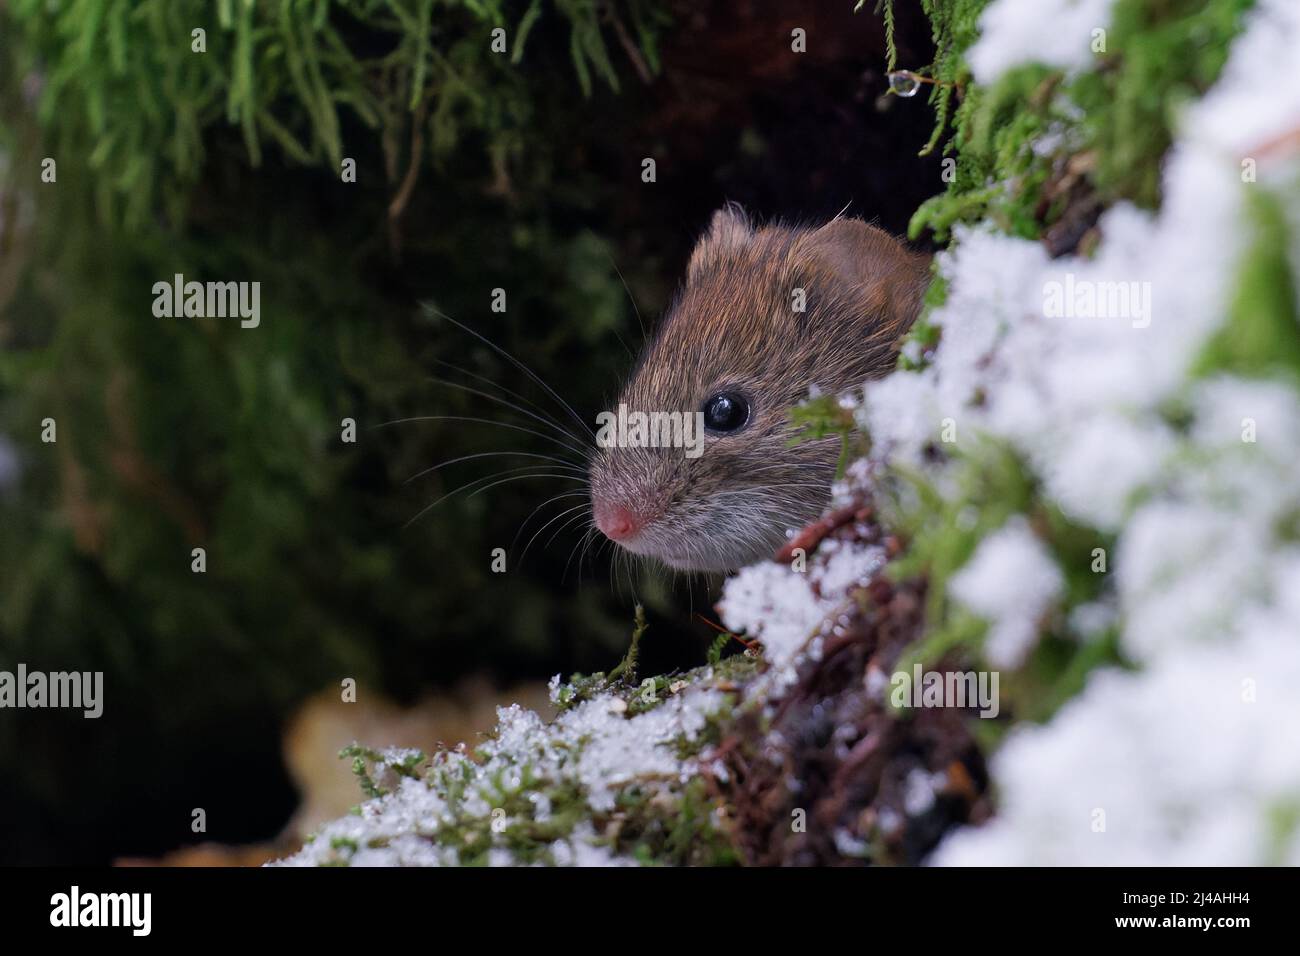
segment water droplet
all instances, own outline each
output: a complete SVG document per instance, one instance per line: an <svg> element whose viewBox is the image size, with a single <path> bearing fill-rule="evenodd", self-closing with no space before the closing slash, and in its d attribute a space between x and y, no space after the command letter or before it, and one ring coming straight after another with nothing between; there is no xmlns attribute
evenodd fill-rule
<svg viewBox="0 0 1300 956"><path fill-rule="evenodd" d="M887 74L890 91L898 96L907 98L916 95L921 86L921 80L918 75L909 71L897 71Z"/></svg>

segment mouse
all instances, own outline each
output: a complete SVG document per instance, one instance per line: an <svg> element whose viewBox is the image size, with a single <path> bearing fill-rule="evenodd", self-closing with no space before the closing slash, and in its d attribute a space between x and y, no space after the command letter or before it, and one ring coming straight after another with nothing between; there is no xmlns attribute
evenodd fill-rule
<svg viewBox="0 0 1300 956"><path fill-rule="evenodd" d="M632 442L596 448L588 469L592 521L602 534L623 550L681 571L726 572L772 557L794 531L818 517L828 505L841 446L839 436L790 444L798 429L791 420L791 409L814 394L847 394L894 369L902 338L918 316L930 277L930 257L864 220L840 216L821 225L755 224L741 207L731 203L716 212L690 255L685 278L620 391L617 404L622 412L691 414L702 426L702 444L694 450Z"/></svg>

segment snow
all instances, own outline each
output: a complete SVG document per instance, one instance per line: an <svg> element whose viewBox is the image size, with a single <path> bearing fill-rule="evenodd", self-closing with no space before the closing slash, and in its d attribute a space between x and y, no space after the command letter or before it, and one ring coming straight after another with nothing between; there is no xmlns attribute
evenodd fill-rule
<svg viewBox="0 0 1300 956"><path fill-rule="evenodd" d="M968 52L967 59L977 80L983 83L990 83L1011 67L1028 61L1073 71L1089 66L1094 55L1092 51L1093 31L1109 26L1112 0L1002 0L988 7L980 19L980 38Z"/></svg>
<svg viewBox="0 0 1300 956"><path fill-rule="evenodd" d="M1238 645L1192 649L1138 675L1107 671L1094 675L1084 693L1067 705L1048 726L1018 730L999 752L992 767L1002 797L999 816L984 829L959 832L944 843L933 861L945 865L1151 865L1217 865L1300 864L1300 839L1278 842L1270 822L1300 794L1300 752L1292 738L1300 722L1300 696L1293 692L1300 675L1300 656L1295 653L1296 635L1261 627Z"/></svg>
<svg viewBox="0 0 1300 956"><path fill-rule="evenodd" d="M833 624L834 616L843 609L851 590L867 583L885 565L885 553L879 546L829 539L823 541L803 573L776 562L766 562L743 569L725 583L722 597L716 608L727 628L763 642L763 655L770 668L751 689L751 696L765 696L792 684L800 662L819 652L816 637Z"/></svg>
<svg viewBox="0 0 1300 956"><path fill-rule="evenodd" d="M1061 572L1042 543L1033 533L1024 517L1015 516L996 532L982 541L973 557L949 583L949 593L969 609L992 621L984 648L987 659L996 667L1011 668L1019 666L1038 637L1039 621L1058 596L1062 585Z"/></svg>
<svg viewBox="0 0 1300 956"><path fill-rule="evenodd" d="M632 784L651 785L658 779L684 783L696 774L696 760L679 756L676 744L696 739L711 714L723 706L724 696L705 681L690 685L651 709L627 718L625 703L613 693L602 693L571 708L547 724L537 713L515 705L498 709L496 734L478 749L477 760L458 752L444 752L431 772L422 778L400 777L390 792L361 804L358 814L329 822L297 853L277 865L312 866L338 860L340 844L356 847L344 860L360 866L436 866L462 863L457 848L438 842L439 832L467 823L490 828L498 844L488 849L488 865L512 865L518 861L501 835L517 820L496 811L510 795L523 793L529 775L532 820L542 822L552 818L552 800L541 788L576 784L591 814L611 813L620 790ZM635 865L635 861L611 854L589 822L580 822L567 837L550 844L552 860L561 866ZM383 753L385 765L401 765L413 752L393 749ZM449 782L465 780L462 799L451 799Z"/></svg>
<svg viewBox="0 0 1300 956"><path fill-rule="evenodd" d="M1105 595L1087 605L1061 609L1074 636L1089 640L1118 625L1122 652L1137 672L1094 671L1084 691L1043 726L1015 730L997 754L992 770L1000 804L994 823L950 837L934 856L938 864L1300 863L1300 835L1274 832L1278 812L1300 800L1300 694L1300 555L1293 537L1300 508L1300 398L1294 381L1193 378L1194 362L1225 321L1250 234L1246 191L1300 180L1297 150L1276 145L1300 125L1300 72L1283 70L1260 97L1260 63L1293 62L1300 53L1300 8L1284 0L1267 0L1251 16L1216 87L1184 114L1181 134L1164 163L1164 200L1157 214L1118 204L1100 220L1101 242L1092 258L1048 259L1040 245L978 228L960 231L939 264L949 284L948 301L931 315L943 338L924 372L899 372L867 387L857 418L873 437L873 458L900 460L952 493L972 438L991 438L1015 448L1040 484L1042 497L1076 522L1116 536ZM990 621L985 653L994 666L1015 667L1034 646L1040 616L1060 600L1061 570L1023 519L1014 519L980 543L970 562L949 581L953 597ZM983 15L983 35L969 56L977 77L984 82L1025 61L1073 70L1090 69L1089 30L1108 21L1109 2L999 0ZM1119 281L1150 294L1150 312L1063 314L1047 307L1052 290L1083 282L1090 292ZM947 416L957 423L956 453L937 463L921 455ZM1300 268L1300 201L1285 191L1293 267ZM1244 156L1258 158L1259 183L1242 182ZM1185 409L1188 427L1170 423L1169 408Z"/></svg>
<svg viewBox="0 0 1300 956"><path fill-rule="evenodd" d="M1197 149L1212 153L1237 166L1240 156L1256 156L1263 172L1270 165L1259 148L1293 133L1300 110L1300 72L1292 69L1269 72L1266 98L1260 97L1260 65L1270 63L1294 63L1300 55L1300 5L1281 0L1258 3L1250 15L1250 26L1235 42L1230 61L1226 64L1218 83L1196 106L1196 115L1186 126L1186 139L1195 143ZM1280 152L1277 165L1294 169L1292 152L1290 164Z"/></svg>
<svg viewBox="0 0 1300 956"><path fill-rule="evenodd" d="M1147 486L1157 480L1165 462L1173 451L1173 439L1169 427L1150 417L1135 420L1124 415L1103 413L1089 418L1059 439L1029 453L1044 479L1047 492L1071 519L1105 531L1118 531L1133 502L1134 490Z"/></svg>

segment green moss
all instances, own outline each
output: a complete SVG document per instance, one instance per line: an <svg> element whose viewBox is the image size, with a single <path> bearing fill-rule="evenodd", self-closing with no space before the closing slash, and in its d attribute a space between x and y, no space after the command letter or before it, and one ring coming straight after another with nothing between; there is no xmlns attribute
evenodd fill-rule
<svg viewBox="0 0 1300 956"><path fill-rule="evenodd" d="M619 681L629 685L636 682L637 666L641 639L648 628L644 607L638 603L635 608L634 617L634 625L628 649L623 659L610 673L607 679L609 683Z"/></svg>
<svg viewBox="0 0 1300 956"><path fill-rule="evenodd" d="M937 74L963 86L960 104L952 114L952 134L943 148L956 159L955 175L944 194L921 205L908 230L913 237L928 229L945 242L955 224L987 219L1009 234L1035 239L1066 212L1067 196L1052 197L1045 188L1072 157L1083 157L1087 191L1103 206L1125 198L1148 208L1159 204L1160 159L1171 144L1182 104L1206 91L1219 74L1251 0L1117 0L1096 69L1068 77L1057 70L1031 64L1012 69L988 88L974 87L961 58L975 34L973 27L984 4L973 2L952 5L944 15L945 30ZM948 98L934 94L943 128Z"/></svg>
<svg viewBox="0 0 1300 956"><path fill-rule="evenodd" d="M554 780L539 776L531 762L498 772L469 789L476 778L472 762L447 755L426 758L423 753L386 754L354 744L340 754L351 759L365 796L380 799L390 792L378 782L388 774L421 779L447 807L437 827L420 835L450 852L462 866L487 865L492 850L506 850L516 864L554 863L553 843L571 836L580 825L591 825L599 843L615 854L631 856L646 864L732 865L739 859L725 826L725 805L699 776L683 783L675 777L639 777L617 789L613 810L594 812L581 788L570 779ZM743 654L675 677L670 683L721 682L752 676L759 663ZM682 759L698 755L707 747L716 745L730 723L734 697L726 694L724 706L693 739L678 741L677 752ZM347 865L360 846L355 838L331 838L326 858L327 865ZM628 717L632 716L642 689L619 685L619 692L630 702ZM549 808L544 818L538 817L539 800ZM667 688L668 677L652 679Z"/></svg>
<svg viewBox="0 0 1300 956"><path fill-rule="evenodd" d="M532 113L527 74L515 67L526 59L529 35L545 12L568 21L570 59L577 86L590 97L595 77L615 91L620 86L603 32L616 23L635 37L648 70L658 68L657 35L665 23L664 13L651 3L606 4L591 0L400 0L260 2L155 0L133 3L72 2L51 6L43 0L14 0L7 16L32 64L43 63L46 79L38 111L53 155L70 165L82 157L96 185L96 203L107 221L142 227L160 200L174 220L180 217L210 148L208 132L223 127L237 129L251 165L259 166L269 148L298 164L324 167L337 176L344 156L353 155L352 129L383 136L394 170L406 160L405 130L412 129L439 163L472 138L486 144L489 161L497 165L521 158ZM505 28L508 56L491 51L492 29ZM195 52L194 30L204 30L204 52Z"/></svg>
<svg viewBox="0 0 1300 956"><path fill-rule="evenodd" d="M892 494L891 520L909 543L904 554L891 564L890 573L898 580L923 576L929 581L927 619L932 625L922 658L930 661L971 631L959 616L948 614L945 585L952 574L967 562L980 540L1003 525L1011 515L1029 511L1036 489L1028 469L1011 447L980 437L970 437L968 448L950 451L962 464L956 473L958 486L954 494L945 494L919 473L896 468L900 483ZM949 453L949 446L936 446L936 453Z"/></svg>
<svg viewBox="0 0 1300 956"><path fill-rule="evenodd" d="M856 426L852 411L841 406L838 395L823 395L806 400L791 410L791 422L799 431L787 442L791 446L836 435L841 439L841 448L836 470L837 479L843 477L848 463L852 458L865 452L862 433Z"/></svg>
<svg viewBox="0 0 1300 956"><path fill-rule="evenodd" d="M1265 845L1268 849L1265 859L1270 866L1287 866L1285 848L1292 845L1300 829L1300 800L1280 798L1271 809L1268 818L1269 834Z"/></svg>
<svg viewBox="0 0 1300 956"><path fill-rule="evenodd" d="M1070 98L1084 110L1085 148L1096 155L1095 184L1107 201L1125 197L1147 207L1156 207L1160 198L1160 158L1169 149L1183 106L1205 93L1218 77L1252 0L1118 0L1114 6L1101 70L1085 74L1070 86Z"/></svg>
<svg viewBox="0 0 1300 956"><path fill-rule="evenodd" d="M1290 258L1296 239L1291 233L1281 203L1261 184L1247 184L1242 187L1246 193L1253 235L1240 267L1235 293L1229 307L1227 322L1210 341L1196 363L1194 373L1201 378L1218 373L1231 373L1248 377L1278 374L1300 378L1300 312Z"/></svg>
<svg viewBox="0 0 1300 956"><path fill-rule="evenodd" d="M722 659L723 652L734 636L730 632L719 633L710 646L706 654L706 661L711 666L717 665Z"/></svg>
<svg viewBox="0 0 1300 956"><path fill-rule="evenodd" d="M990 0L922 0L922 6L931 24L936 56L929 68L921 71L930 75L936 82L931 91L930 102L936 113L936 123L930 138L921 153L926 155L939 145L951 116L958 89L969 85L969 73L961 56L978 36L978 19Z"/></svg>
<svg viewBox="0 0 1300 956"><path fill-rule="evenodd" d="M1015 514L1024 514L1064 575L1060 607L1069 608L1102 598L1110 589L1107 572L1093 572L1095 548L1105 549L1108 563L1113 560L1114 538L1070 519L1058 508L1044 504L1029 469L1014 450L1001 443L979 438L970 449L955 453L956 492L946 496L919 475L901 472L890 510L892 520L908 542L905 552L889 566L889 574L899 580L923 577L928 581L925 635L903 654L897 667L906 671L916 662L929 666L955 651L969 659L979 657L987 631L987 622L949 599L948 580L969 560L978 544ZM1063 616L1044 622L1044 637L1023 667L1003 674L1001 692L1005 711L1021 719L1045 720L1082 687L1090 670L1102 664L1122 664L1114 631L1102 639L1081 644L1067 629ZM979 721L983 745L995 746L1007 722Z"/></svg>
<svg viewBox="0 0 1300 956"><path fill-rule="evenodd" d="M403 777L418 778L429 758L422 752L413 750L405 755L401 760L393 761L377 750L354 743L343 748L338 755L340 759L352 759L351 767L365 796L370 799L388 794L389 790L374 779L376 771L382 769Z"/></svg>

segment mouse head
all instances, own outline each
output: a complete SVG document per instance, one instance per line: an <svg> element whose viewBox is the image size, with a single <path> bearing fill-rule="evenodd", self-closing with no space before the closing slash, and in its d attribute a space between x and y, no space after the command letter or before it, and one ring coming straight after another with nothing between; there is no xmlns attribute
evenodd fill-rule
<svg viewBox="0 0 1300 956"><path fill-rule="evenodd" d="M838 437L792 445L791 409L817 388L826 393L845 393L891 369L901 337L915 319L928 278L928 257L912 252L884 232L856 219L837 219L818 228L753 227L739 209L731 205L716 213L690 260L686 281L619 397L617 412L609 413L589 472L595 522L602 532L624 548L682 570L729 570L769 556L785 541L786 532L815 518L826 505L839 451Z"/></svg>

